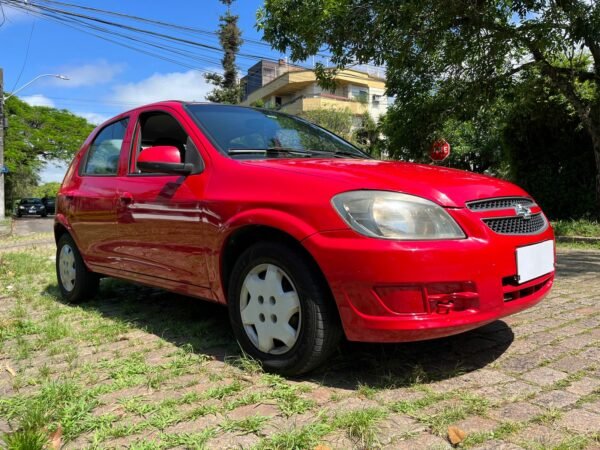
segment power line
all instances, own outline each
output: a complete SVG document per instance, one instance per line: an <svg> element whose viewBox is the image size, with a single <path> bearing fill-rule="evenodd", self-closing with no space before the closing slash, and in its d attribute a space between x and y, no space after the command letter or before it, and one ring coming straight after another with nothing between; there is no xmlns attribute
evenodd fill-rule
<svg viewBox="0 0 600 450"><path fill-rule="evenodd" d="M44 6L34 1L25 3L17 0L0 0L29 13L49 19L99 38L150 56L155 57L185 67L205 73L210 72L164 55L164 53L173 54L180 58L182 57L195 62L201 62L217 65L221 63L213 57L202 56L185 49L164 43L154 42L107 28L111 27L137 34L141 34L156 39L186 46L190 46L203 50L222 53L222 48L204 43L152 31L87 15ZM47 3L65 5L86 10L90 10L146 22L179 29L198 31L212 35L217 34L190 27L183 27L159 21L87 7L49 0L40 0ZM236 55L244 59L277 61L279 60L268 56L242 53ZM152 51L135 46L140 44L147 47L151 47ZM88 31L90 29L106 35L111 37L102 36L97 33ZM298 67L308 70L313 69L295 64ZM135 43L134 45L124 43L123 40ZM117 41L117 37L123 39Z"/></svg>
<svg viewBox="0 0 600 450"><path fill-rule="evenodd" d="M20 70L17 78L15 82L11 91L11 92L15 91L16 88L20 80L26 65L29 55L30 47L34 30L35 24L35 19L32 23L27 45L26 50L25 56Z"/></svg>

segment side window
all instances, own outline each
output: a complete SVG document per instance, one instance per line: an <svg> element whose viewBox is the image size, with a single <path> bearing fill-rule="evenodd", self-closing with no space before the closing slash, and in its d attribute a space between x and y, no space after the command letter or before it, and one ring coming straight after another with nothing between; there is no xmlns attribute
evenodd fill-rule
<svg viewBox="0 0 600 450"><path fill-rule="evenodd" d="M176 147L180 151L181 162L185 161L186 153L188 145L188 135L177 120L169 114L157 111L145 113L140 116L135 145L133 155L134 161L132 173L141 173L137 167L137 161L140 154L146 149L150 147L167 145Z"/></svg>
<svg viewBox="0 0 600 450"><path fill-rule="evenodd" d="M128 119L124 119L109 125L100 131L90 146L87 157L83 175L117 175L118 165L122 143L127 129Z"/></svg>

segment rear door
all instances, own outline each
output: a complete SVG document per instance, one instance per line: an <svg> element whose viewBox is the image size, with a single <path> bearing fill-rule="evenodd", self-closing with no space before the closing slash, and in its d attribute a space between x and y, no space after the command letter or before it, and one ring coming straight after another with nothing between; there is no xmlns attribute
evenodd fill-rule
<svg viewBox="0 0 600 450"><path fill-rule="evenodd" d="M194 134L181 121L177 111L165 107L158 109L154 107L140 111L136 121L128 173L119 179L119 203L117 212L119 227L119 252L123 270L160 280L202 287L208 287L206 238L208 223L203 201L208 172L187 176L163 174L143 173L137 169L137 157L148 147L160 145L172 145L179 149L183 162L189 152L199 152L199 148L190 136Z"/></svg>
<svg viewBox="0 0 600 450"><path fill-rule="evenodd" d="M127 158L122 159L122 155L127 154L131 139L128 131L129 117L122 117L99 130L86 150L76 175L67 190L63 192L66 207L79 249L88 263L116 269L120 268L119 258L115 251L118 236L117 221L117 181L120 174L126 171Z"/></svg>

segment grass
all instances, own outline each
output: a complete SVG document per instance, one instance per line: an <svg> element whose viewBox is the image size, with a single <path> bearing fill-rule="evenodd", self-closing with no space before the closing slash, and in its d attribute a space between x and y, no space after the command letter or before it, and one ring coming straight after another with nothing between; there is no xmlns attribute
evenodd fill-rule
<svg viewBox="0 0 600 450"><path fill-rule="evenodd" d="M571 236L594 237L600 237L600 222L583 219L577 220L560 220L551 222L553 228L557 236Z"/></svg>
<svg viewBox="0 0 600 450"><path fill-rule="evenodd" d="M12 432L0 437L0 448L44 449L51 434L60 427L63 431L63 442L79 447L110 448L114 442L126 442L129 448L153 450L174 447L211 448L211 439L224 435L254 435L259 449L305 449L327 442L330 436L344 435L360 448L374 448L381 444L380 426L395 415L410 416L432 432L443 437L448 426L470 416L485 416L488 406L486 399L460 391L435 392L428 384L462 374L461 361L430 365L421 353L424 345L413 351L407 346L385 347L379 355L337 355L329 368L305 380L288 379L264 372L259 362L238 351L228 326L227 312L219 307L111 279L102 281L98 299L78 305L63 304L58 295L51 248L0 253L0 296L8 296L0 302L0 350L2 377L0 387L9 391L0 397L0 423L9 422ZM528 424L504 423L492 432L471 434L463 444L467 448L491 439L505 439ZM235 420L230 413L241 406L260 404L276 405L277 417L271 419L259 415ZM420 398L387 403L384 392L400 388L419 393ZM327 403L318 408L310 393L319 386L344 386L330 391ZM345 411L334 400L348 398L364 400L365 408ZM552 426L559 416L553 410L536 418L536 422ZM579 448L582 441L565 434L564 448ZM553 387L562 388L584 375L578 372ZM580 403L595 401L600 395L598 391L581 398ZM6 375L3 365L8 364L15 375ZM409 431L400 437L411 440L416 433ZM277 428L266 426L276 419ZM180 426L192 422L195 429ZM595 438L587 436L585 442L593 442Z"/></svg>
<svg viewBox="0 0 600 450"><path fill-rule="evenodd" d="M0 249L5 246L27 242L34 241L53 241L54 237L53 233L49 232L45 232L43 233L31 233L23 235L8 234L0 235Z"/></svg>
<svg viewBox="0 0 600 450"><path fill-rule="evenodd" d="M378 423L388 416L388 412L381 408L366 408L340 414L333 419L332 424L334 428L345 430L350 439L357 443L359 448L372 448L379 443L377 436L378 432Z"/></svg>
<svg viewBox="0 0 600 450"><path fill-rule="evenodd" d="M311 449L317 447L324 436L331 432L331 426L326 423L321 422L317 422L299 428L283 431L261 441L256 448L258 450L292 450Z"/></svg>

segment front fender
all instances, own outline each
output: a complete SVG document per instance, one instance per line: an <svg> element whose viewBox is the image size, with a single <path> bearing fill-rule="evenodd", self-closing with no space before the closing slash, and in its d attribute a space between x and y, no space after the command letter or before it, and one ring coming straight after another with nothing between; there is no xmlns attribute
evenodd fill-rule
<svg viewBox="0 0 600 450"><path fill-rule="evenodd" d="M230 218L224 225L224 235L223 243L226 242L227 237L237 229L244 226L257 225L272 227L288 234L300 242L318 231L318 230L303 220L291 214L282 211L271 209L266 209L253 209L244 211Z"/></svg>

